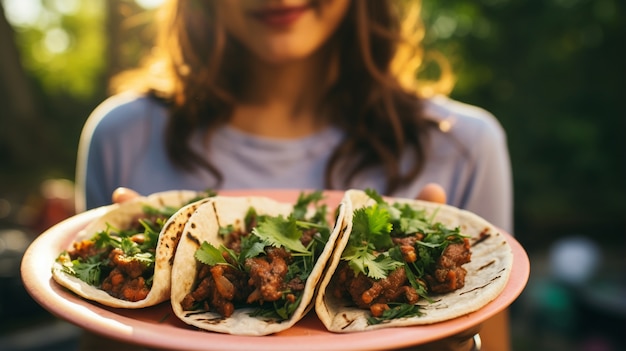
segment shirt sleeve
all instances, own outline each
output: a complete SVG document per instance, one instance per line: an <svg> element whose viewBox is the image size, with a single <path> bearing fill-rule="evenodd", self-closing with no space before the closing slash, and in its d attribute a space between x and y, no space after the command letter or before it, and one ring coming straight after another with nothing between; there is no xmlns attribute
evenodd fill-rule
<svg viewBox="0 0 626 351"><path fill-rule="evenodd" d="M463 197L463 208L473 212L488 220L493 224L512 234L513 226L513 198L511 165L505 132L495 118L489 118L476 139L471 152L474 165L469 177L465 193Z"/></svg>
<svg viewBox="0 0 626 351"><path fill-rule="evenodd" d="M144 136L140 131L146 128L137 116L142 116L145 111L145 101L129 94L115 96L106 100L94 110L85 123L80 138L77 158L76 175L76 207L78 211L82 211L105 205L112 204L111 196L114 189L123 185L125 172L126 174L134 156L129 150L138 149L137 144L143 143Z"/></svg>
<svg viewBox="0 0 626 351"><path fill-rule="evenodd" d="M80 212L111 203L111 194L107 194L103 185L108 177L104 172L108 169L112 169L111 158L107 160L106 139L105 132L101 126L101 121L111 112L110 107L105 102L92 112L85 124L82 131L79 143L76 170L76 209Z"/></svg>
<svg viewBox="0 0 626 351"><path fill-rule="evenodd" d="M495 116L485 109L441 96L426 101L426 115L438 125L431 137L429 160L426 165L420 181L415 182L413 192L418 193L427 181L441 184L446 190L449 204L477 214L496 226L512 234L513 226L513 198L511 165L505 130Z"/></svg>

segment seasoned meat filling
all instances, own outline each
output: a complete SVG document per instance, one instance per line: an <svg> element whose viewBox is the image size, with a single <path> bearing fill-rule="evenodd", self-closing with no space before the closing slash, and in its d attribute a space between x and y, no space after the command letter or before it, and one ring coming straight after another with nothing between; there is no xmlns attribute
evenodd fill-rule
<svg viewBox="0 0 626 351"><path fill-rule="evenodd" d="M228 265L221 265L209 266L201 263L197 281L199 282L194 290L185 296L181 304L183 309L190 310L197 308L201 308L207 311L215 311L223 317L230 317L234 311L236 305L244 303L250 304L255 303L259 304L276 301L284 297L291 302L296 300L295 294L304 290L304 283L298 277L286 282L285 277L288 272L288 264L292 258L291 254L282 248L269 248L263 256L247 259L245 263L247 273L238 270Z"/></svg>
<svg viewBox="0 0 626 351"><path fill-rule="evenodd" d="M96 247L94 241L90 240L85 240L73 243L73 249L68 252L69 255L72 260L79 259L85 260L89 257L95 257L99 256L104 253L106 253L106 249L100 249Z"/></svg>
<svg viewBox="0 0 626 351"><path fill-rule="evenodd" d="M332 284L332 295L338 298L346 298L351 300L360 308L369 309L374 317L380 317L385 310L389 309L389 302L416 304L419 299L418 291L412 287L407 278L405 267L400 267L390 272L386 278L376 280L368 277L361 273L356 274L346 261L341 261L334 276ZM425 282L418 280L418 284L425 285L430 293L446 293L463 287L466 271L461 265L470 262L471 255L469 241L465 238L462 242L449 244L439 258L433 271L425 275ZM403 258L407 263L415 262L418 258L415 244L423 236L417 236L394 238L394 243L399 246Z"/></svg>
<svg viewBox="0 0 626 351"><path fill-rule="evenodd" d="M153 267L149 267L140 261L126 257L121 249L115 248L109 253L109 265L112 269L108 276L103 280L101 288L112 296L129 301L137 301L145 299L150 291L150 287L147 286L145 277L150 277L153 273Z"/></svg>
<svg viewBox="0 0 626 351"><path fill-rule="evenodd" d="M399 302L413 304L417 303L419 299L419 293L408 283L405 269L401 267L391 272L386 279L374 280L360 273L355 276L354 272L345 261L341 261L333 286L333 295L340 298L349 297L359 308L370 309L373 316L377 317L381 315L384 310L388 309L388 303L393 302Z"/></svg>
<svg viewBox="0 0 626 351"><path fill-rule="evenodd" d="M238 270L230 266L224 265L209 266L202 264L198 274L198 284L194 291L185 296L181 303L183 309L190 310L199 304L205 310L216 310L220 315L227 317L231 316L235 308L233 302L243 301L252 289L248 285L248 278L245 273Z"/></svg>
<svg viewBox="0 0 626 351"><path fill-rule="evenodd" d="M470 245L468 239L464 239L463 243L453 243L448 245L437 262L436 268L432 274L427 274L425 277L431 291L437 293L444 293L453 291L463 287L467 270L461 266L471 260Z"/></svg>
<svg viewBox="0 0 626 351"><path fill-rule="evenodd" d="M291 255L283 249L269 249L266 256L247 259L245 265L249 271L250 277L248 284L256 288L248 297L246 302L250 303L254 302L275 301L281 298L284 287L284 279L288 269L288 265L286 261L290 259Z"/></svg>

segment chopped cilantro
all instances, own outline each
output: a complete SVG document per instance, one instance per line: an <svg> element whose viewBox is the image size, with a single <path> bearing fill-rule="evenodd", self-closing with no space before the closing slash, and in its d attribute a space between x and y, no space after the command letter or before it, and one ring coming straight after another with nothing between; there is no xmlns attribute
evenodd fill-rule
<svg viewBox="0 0 626 351"><path fill-rule="evenodd" d="M231 224L228 225L223 227L221 227L219 228L218 235L222 237L224 237L229 234L235 231L235 227Z"/></svg>
<svg viewBox="0 0 626 351"><path fill-rule="evenodd" d="M390 215L388 210L377 203L369 207L359 208L354 211L353 228L349 238L347 247L342 255L342 259L346 260L355 273L361 273L371 278L378 279L382 279L386 277L388 273L403 265L404 263L393 260L388 254L379 252L389 249L393 245L390 234L393 225L389 222Z"/></svg>
<svg viewBox="0 0 626 351"><path fill-rule="evenodd" d="M253 258L265 253L265 249L266 245L259 237L252 235L248 236L244 236L242 239L241 251L239 261L242 265L246 258Z"/></svg>
<svg viewBox="0 0 626 351"><path fill-rule="evenodd" d="M308 255L312 254L304 246L300 240L302 232L298 227L295 218L292 216L286 219L282 216L275 217L267 217L265 221L260 222L258 226L252 229L252 233L260 238L269 245L276 247L283 247L294 253Z"/></svg>
<svg viewBox="0 0 626 351"><path fill-rule="evenodd" d="M318 202L324 199L322 191L315 191L308 193L300 193L298 198L296 202L293 207L292 215L298 220L305 219L310 205L315 205L317 210L325 210L326 206L317 206ZM324 222L326 217L323 217Z"/></svg>
<svg viewBox="0 0 626 351"><path fill-rule="evenodd" d="M220 264L225 264L230 265L221 253L224 251L230 252L230 250L222 246L221 245L219 249L207 242L203 242L200 248L195 252L194 256L198 261L210 266L214 266Z"/></svg>
<svg viewBox="0 0 626 351"><path fill-rule="evenodd" d="M99 286L103 262L98 260L94 257L90 257L86 262L82 262L79 260L74 260L70 261L64 258L70 257L65 252L59 257L58 261L62 262L63 271L68 274L74 276L92 286Z"/></svg>
<svg viewBox="0 0 626 351"><path fill-rule="evenodd" d="M404 266L407 277L412 287L423 297L428 299L426 288L421 282L424 276L433 271L437 261L443 251L450 243L461 242L464 237L460 232L459 228L449 229L442 224L433 221L436 211L428 217L425 210L416 208L408 203L397 203L389 204L375 190L367 189L366 193L375 203L370 206L354 209L353 226L348 243L342 255L342 259L346 261L356 274L363 274L373 279L385 279L389 273L399 267ZM415 247L418 258L415 262L405 262L398 247L394 246L392 238L399 238L417 235L424 238L415 242Z"/></svg>

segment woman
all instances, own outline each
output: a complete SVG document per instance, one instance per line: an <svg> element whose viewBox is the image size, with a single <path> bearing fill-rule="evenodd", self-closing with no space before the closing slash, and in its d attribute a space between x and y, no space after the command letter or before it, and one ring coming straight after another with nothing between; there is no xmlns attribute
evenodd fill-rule
<svg viewBox="0 0 626 351"><path fill-rule="evenodd" d="M415 77L423 58L419 43L423 31L417 18L419 2L342 0L273 0L167 1L159 21L160 37L152 58L141 70L120 76L116 85L129 93L115 95L100 106L87 121L80 144L77 174L79 210L109 204L112 191L123 186L144 194L170 189L314 188L323 189L372 188L391 196L416 197L429 182L442 185L449 204L475 212L508 231L512 229L511 175L505 135L497 121L486 111L445 98L450 88L446 71L438 83L416 81ZM478 327L432 346L438 349L469 350ZM488 320L482 332L485 348L496 339L493 350L508 350L506 328L493 334ZM495 324L506 327L506 315L500 315ZM399 13L411 14L401 22Z"/></svg>

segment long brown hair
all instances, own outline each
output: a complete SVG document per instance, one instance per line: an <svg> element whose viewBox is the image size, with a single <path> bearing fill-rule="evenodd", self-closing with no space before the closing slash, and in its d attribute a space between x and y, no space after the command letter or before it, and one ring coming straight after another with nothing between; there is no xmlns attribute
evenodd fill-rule
<svg viewBox="0 0 626 351"><path fill-rule="evenodd" d="M419 1L377 0L353 0L345 18L329 43L338 54L338 75L322 103L324 110L330 113L331 121L344 131L347 136L334 152L327 166L325 181L328 190L342 185L333 183L337 174L343 174L342 184L348 184L359 172L381 165L385 172L387 184L386 193L391 193L420 173L426 157L425 142L430 122L423 114L421 101L425 94L440 92L447 93L450 86L447 72L434 84L418 85L416 75L424 56L420 44L424 31L419 16ZM170 113L169 124L166 133L167 153L174 164L185 169L204 167L216 176L218 188L222 178L218 167L194 152L189 144L190 136L198 127L207 128L209 132L219 125L227 122L244 80L241 76L241 48L227 36L211 1L187 0L172 0L163 5L161 15L158 21L159 35L153 59L143 67L141 77L122 75L114 83L119 87L125 87L128 82L140 83L143 90L167 103ZM407 169L401 162L404 152L413 149L414 160ZM342 172L335 170L341 165Z"/></svg>

